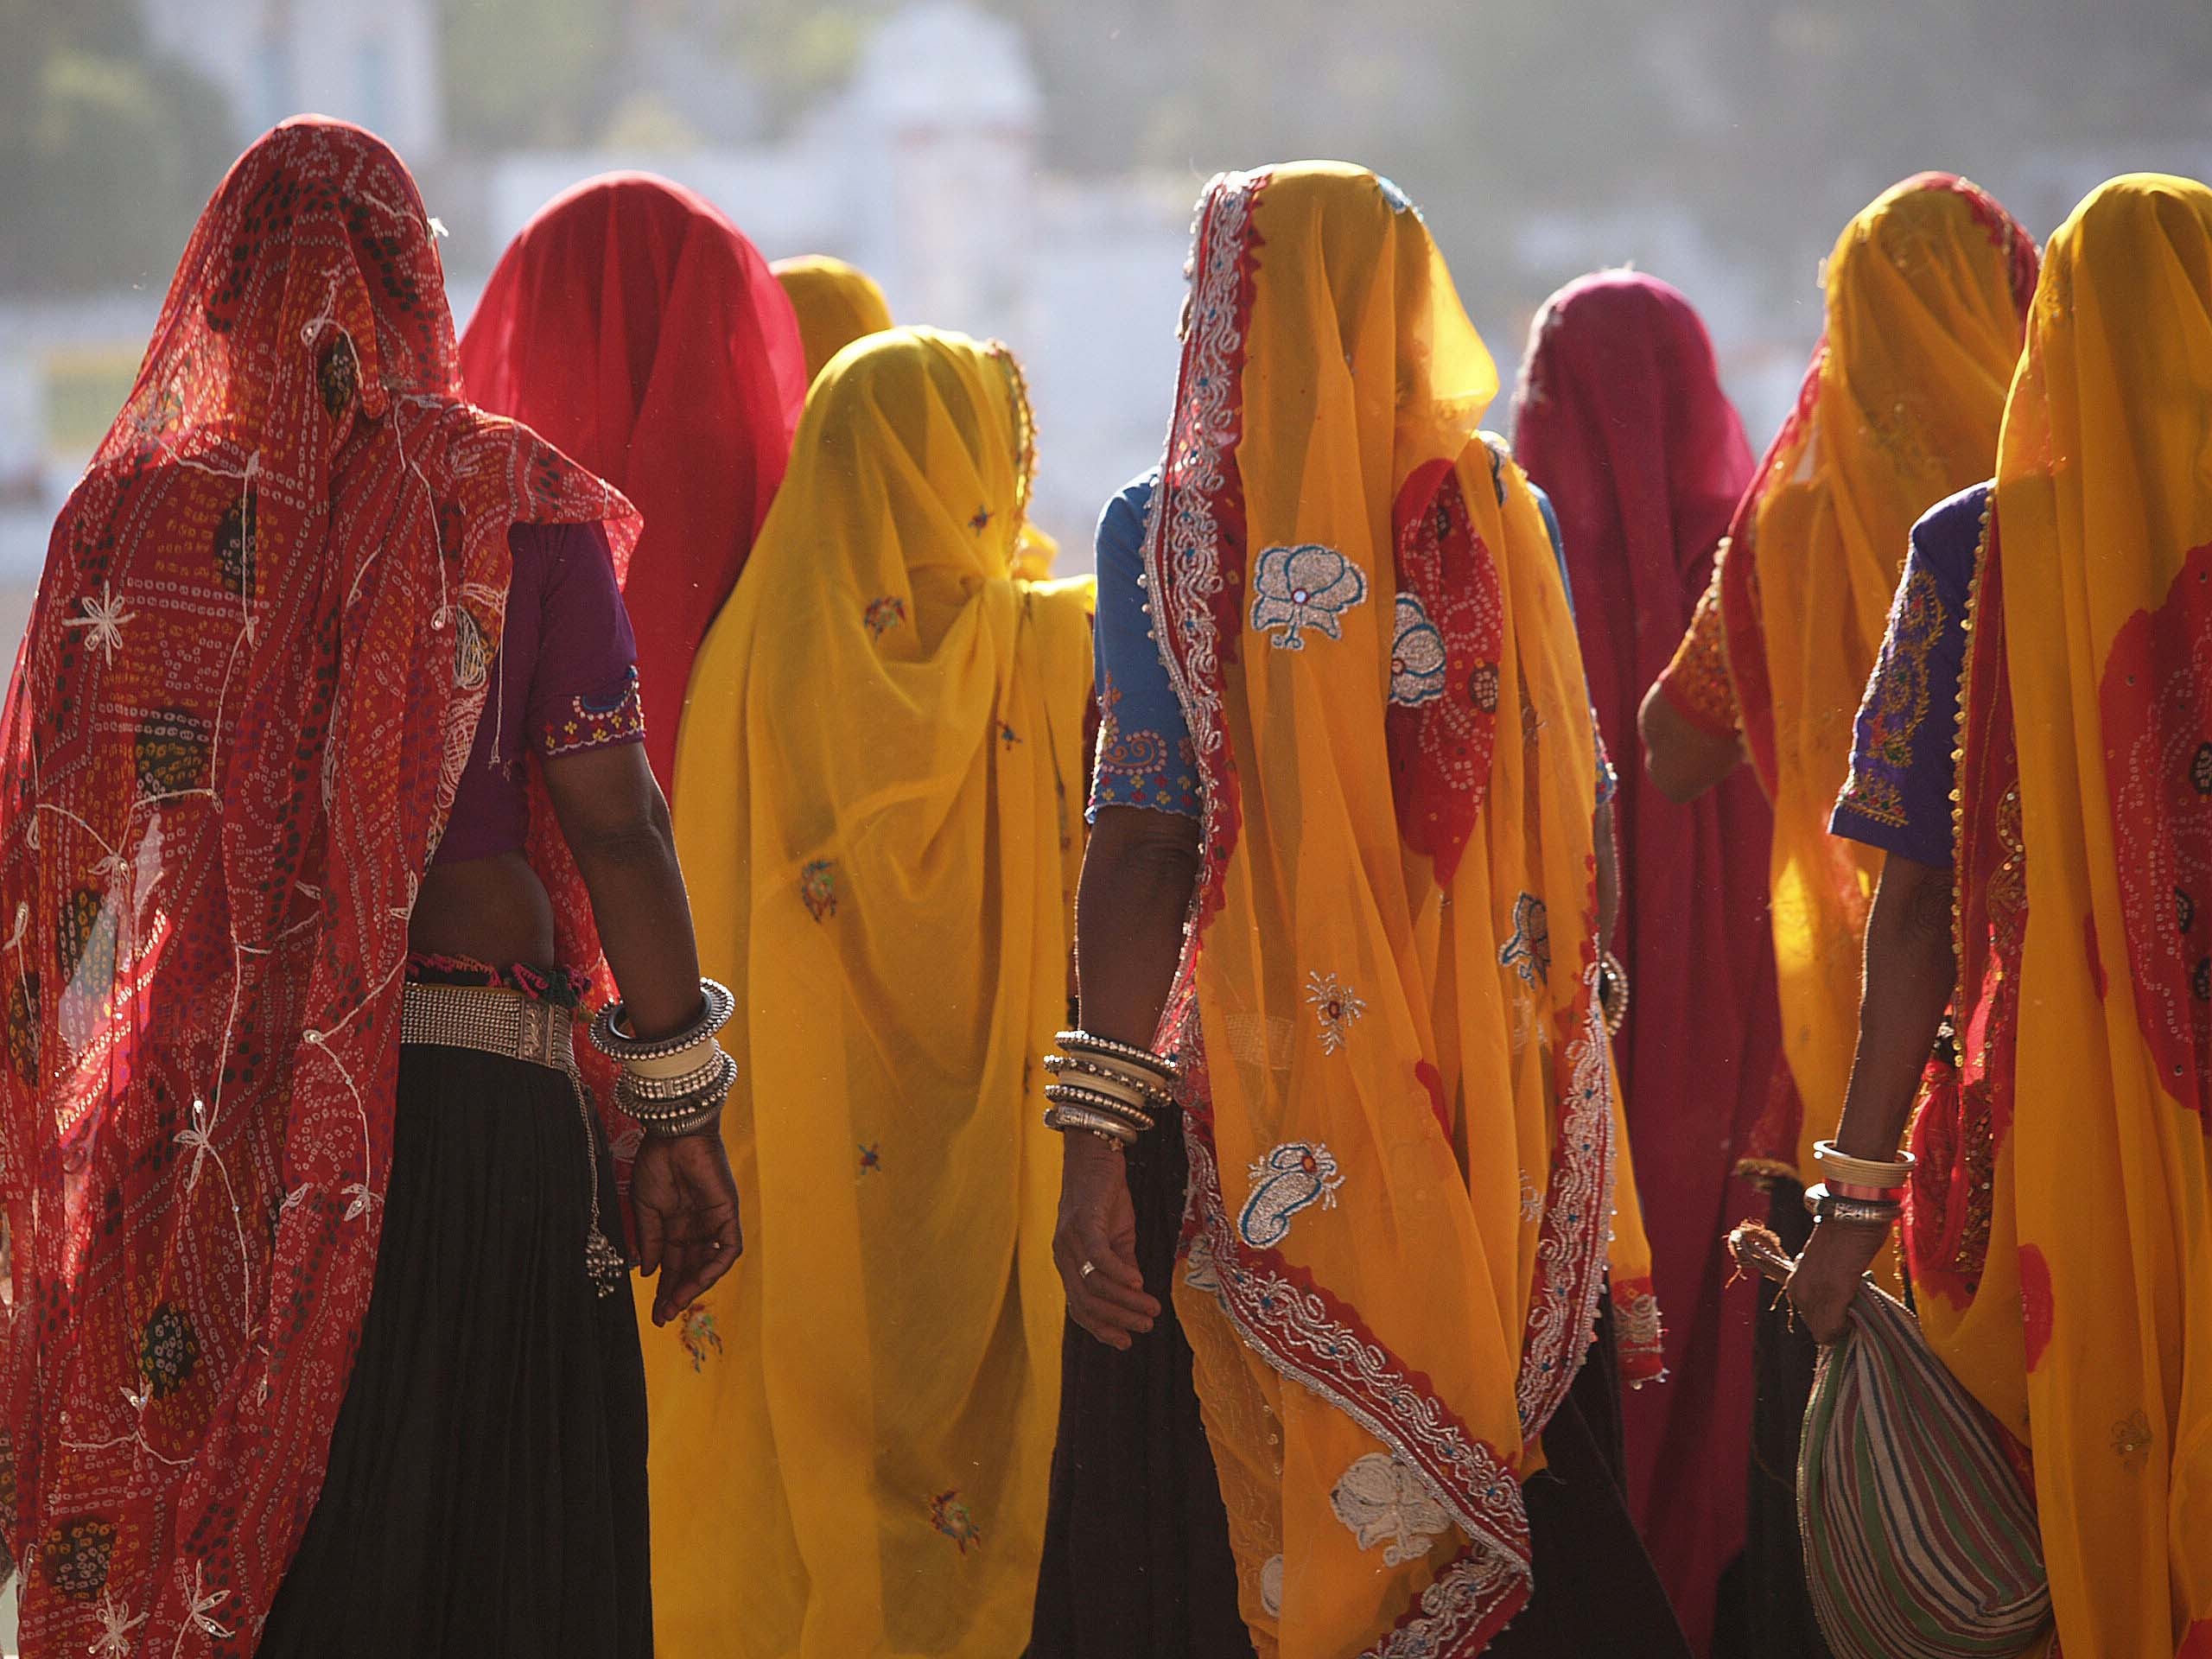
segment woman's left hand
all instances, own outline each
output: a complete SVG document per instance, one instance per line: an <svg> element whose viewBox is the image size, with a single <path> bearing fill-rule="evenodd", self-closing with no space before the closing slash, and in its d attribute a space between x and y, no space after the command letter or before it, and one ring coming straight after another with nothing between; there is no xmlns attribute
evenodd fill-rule
<svg viewBox="0 0 2212 1659"><path fill-rule="evenodd" d="M1838 1340L1847 1326L1847 1312L1866 1274L1888 1236L1887 1228L1825 1222L1816 1225L1786 1285L1787 1294L1815 1339L1824 1345Z"/></svg>
<svg viewBox="0 0 2212 1659"><path fill-rule="evenodd" d="M676 1319L724 1275L742 1251L738 1193L718 1127L673 1137L647 1136L638 1150L632 1177L631 1197L637 1225L641 1271L648 1276L658 1275L652 1316L657 1326Z"/></svg>

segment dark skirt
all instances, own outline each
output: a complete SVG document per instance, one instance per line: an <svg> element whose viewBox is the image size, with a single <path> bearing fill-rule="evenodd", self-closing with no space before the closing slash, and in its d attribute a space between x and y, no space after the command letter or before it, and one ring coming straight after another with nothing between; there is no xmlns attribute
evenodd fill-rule
<svg viewBox="0 0 2212 1659"><path fill-rule="evenodd" d="M1791 1305L1777 1287L1763 1287L1753 1338L1754 1400L1746 1542L1743 1556L1724 1583L1713 1648L1714 1659L1830 1659L1809 1600L1799 1526L1796 1472L1803 1420L1815 1376L1818 1344L1792 1317ZM1813 1223L1803 1209L1802 1188L1793 1181L1776 1180L1768 1220L1787 1254L1795 1257L1808 1241Z"/></svg>
<svg viewBox="0 0 2212 1659"><path fill-rule="evenodd" d="M1179 1124L1172 1116L1128 1155L1140 1262L1147 1288L1167 1306L1153 1331L1118 1354L1070 1323L1064 1338L1063 1395L1029 1659L1248 1659L1254 1650L1241 1616L1227 1522L1192 1378L1192 1354L1175 1318L1169 1292L1188 1175ZM1497 1659L1577 1659L1615 1654L1637 1659L1688 1659L1688 1649L1630 1516L1620 1482L1619 1419L1609 1329L1544 1437L1550 1467L1526 1485L1536 1586L1529 1605L1487 1651Z"/></svg>
<svg viewBox="0 0 2212 1659"><path fill-rule="evenodd" d="M334 1429L325 1487L257 1649L264 1659L642 1659L652 1652L645 1383L632 1301L626 1286L602 1298L586 1274L585 1242L594 1179L612 1204L612 1173L563 1073L465 1049L407 1046L401 1050L394 1153L375 1283L353 1376Z"/></svg>

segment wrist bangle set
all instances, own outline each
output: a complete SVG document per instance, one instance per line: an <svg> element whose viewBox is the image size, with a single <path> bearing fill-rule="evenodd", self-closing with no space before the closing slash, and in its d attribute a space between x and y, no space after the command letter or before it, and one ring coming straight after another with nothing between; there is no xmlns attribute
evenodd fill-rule
<svg viewBox="0 0 2212 1659"><path fill-rule="evenodd" d="M1043 1118L1046 1127L1062 1132L1084 1131L1123 1149L1134 1143L1141 1133L1154 1127L1159 1112L1175 1109L1172 1090L1177 1076L1175 1062L1152 1052L1071 1028L1057 1034L1058 1052L1046 1057L1042 1064L1052 1077L1043 1091L1049 1104Z"/></svg>
<svg viewBox="0 0 2212 1659"><path fill-rule="evenodd" d="M664 1039L641 1040L628 1033L626 1006L619 1001L602 1008L593 1020L589 1036L594 1047L622 1066L616 1096L618 1105L650 1135L667 1137L694 1134L715 1126L738 1073L737 1063L715 1039L734 1013L734 999L728 988L714 980L702 978L702 1010L686 1029Z"/></svg>
<svg viewBox="0 0 2212 1659"><path fill-rule="evenodd" d="M1834 1222L1848 1226L1888 1227L1897 1219L1916 1159L1910 1152L1887 1161L1858 1159L1840 1152L1833 1141L1815 1142L1814 1160L1831 1179L1806 1189L1805 1205L1818 1223Z"/></svg>

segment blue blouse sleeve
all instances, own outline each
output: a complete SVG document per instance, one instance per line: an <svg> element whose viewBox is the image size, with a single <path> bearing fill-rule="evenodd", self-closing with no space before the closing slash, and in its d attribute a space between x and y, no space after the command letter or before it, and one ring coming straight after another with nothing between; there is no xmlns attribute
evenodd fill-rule
<svg viewBox="0 0 2212 1659"><path fill-rule="evenodd" d="M1937 868L1949 868L1954 858L1952 792L1955 780L1956 719L1966 642L1965 620L1990 486L1982 484L1932 508L1916 524L1880 652L1857 717L1849 774L1831 818L1831 833Z"/></svg>
<svg viewBox="0 0 2212 1659"><path fill-rule="evenodd" d="M1531 481L1529 486L1542 516L1558 567L1571 618L1574 615L1574 598L1560 523L1555 510L1547 493ZM1592 723L1597 753L1597 804L1603 805L1613 800L1618 793L1618 776L1592 707Z"/></svg>
<svg viewBox="0 0 2212 1659"><path fill-rule="evenodd" d="M1096 541L1098 594L1095 633L1096 673L1101 714L1096 762L1087 817L1093 818L1101 806L1135 806L1164 810L1194 818L1203 816L1201 785L1187 727L1154 639L1143 575L1142 543L1147 517L1158 474L1156 469L1132 481L1107 505L1098 524Z"/></svg>

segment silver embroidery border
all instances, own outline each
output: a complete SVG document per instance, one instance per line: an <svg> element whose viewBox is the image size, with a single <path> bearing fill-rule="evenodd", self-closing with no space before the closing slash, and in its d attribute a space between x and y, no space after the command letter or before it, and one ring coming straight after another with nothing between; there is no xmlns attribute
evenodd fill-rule
<svg viewBox="0 0 2212 1659"><path fill-rule="evenodd" d="M1171 630L1160 653L1183 710L1194 749L1202 755L1216 754L1224 743L1218 692L1211 688L1219 671L1219 630L1211 607L1223 586L1219 554L1219 528L1211 513L1211 497L1222 488L1226 460L1238 433L1232 418L1243 344L1236 305L1254 200L1269 174L1218 174L1203 191L1194 216L1192 257L1205 262L1192 271L1191 315L1181 366L1175 416L1171 424L1145 543L1144 563L1158 626Z"/></svg>

